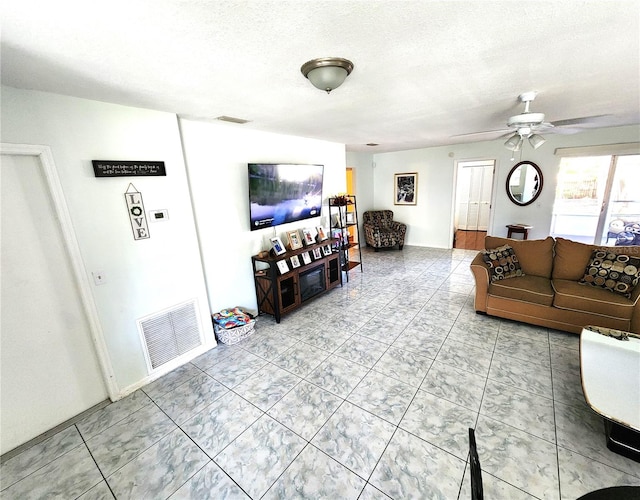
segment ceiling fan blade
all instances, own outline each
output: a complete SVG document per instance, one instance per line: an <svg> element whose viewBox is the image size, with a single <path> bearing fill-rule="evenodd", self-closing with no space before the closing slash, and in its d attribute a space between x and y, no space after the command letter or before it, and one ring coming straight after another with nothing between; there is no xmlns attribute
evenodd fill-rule
<svg viewBox="0 0 640 500"><path fill-rule="evenodd" d="M576 125L585 124L597 124L605 122L603 119L613 115L607 114L602 115L595 115L563 120L554 121L553 123L556 127L560 127Z"/></svg>
<svg viewBox="0 0 640 500"><path fill-rule="evenodd" d="M502 129L498 130L486 131L471 133L459 134L450 136L450 138L458 138L476 136L486 135L490 135L503 134L509 132L509 133L513 133L514 132L510 129Z"/></svg>

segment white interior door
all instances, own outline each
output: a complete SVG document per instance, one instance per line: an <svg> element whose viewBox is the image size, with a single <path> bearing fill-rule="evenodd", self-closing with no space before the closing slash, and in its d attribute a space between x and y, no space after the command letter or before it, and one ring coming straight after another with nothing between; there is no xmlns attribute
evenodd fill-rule
<svg viewBox="0 0 640 500"><path fill-rule="evenodd" d="M82 304L54 206L38 157L3 154L1 158L1 224L2 249L1 256L2 278L0 288L2 305L0 331L0 452L4 453L50 429L107 398L107 392L90 334L90 329Z"/></svg>
<svg viewBox="0 0 640 500"><path fill-rule="evenodd" d="M494 162L460 162L459 167L456 194L456 215L455 219L456 229L480 231L487 231L490 218L491 197L492 193Z"/></svg>

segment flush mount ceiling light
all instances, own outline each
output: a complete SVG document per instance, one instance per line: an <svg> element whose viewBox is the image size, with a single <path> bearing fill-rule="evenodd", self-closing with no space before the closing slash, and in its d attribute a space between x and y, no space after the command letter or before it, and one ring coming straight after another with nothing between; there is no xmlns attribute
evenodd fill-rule
<svg viewBox="0 0 640 500"><path fill-rule="evenodd" d="M302 65L301 72L315 87L328 93L340 86L352 71L354 66L352 62L346 59L340 58L317 58L309 61Z"/></svg>

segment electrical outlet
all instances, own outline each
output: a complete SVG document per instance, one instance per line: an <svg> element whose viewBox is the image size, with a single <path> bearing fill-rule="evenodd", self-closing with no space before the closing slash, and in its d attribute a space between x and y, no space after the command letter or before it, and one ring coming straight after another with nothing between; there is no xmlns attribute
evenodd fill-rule
<svg viewBox="0 0 640 500"><path fill-rule="evenodd" d="M93 279L96 286L104 284L106 281L106 277L103 271L94 271L96 272L92 272Z"/></svg>

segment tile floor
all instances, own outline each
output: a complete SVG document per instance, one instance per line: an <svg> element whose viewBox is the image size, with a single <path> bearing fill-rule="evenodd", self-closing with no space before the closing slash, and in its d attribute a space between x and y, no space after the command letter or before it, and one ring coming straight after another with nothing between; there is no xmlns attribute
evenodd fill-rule
<svg viewBox="0 0 640 500"><path fill-rule="evenodd" d="M110 405L2 464L0 498L162 499L316 498L339 499L436 498L469 499L468 427L475 427L486 499L574 499L587 492L607 485L640 484L640 464L610 452L605 446L602 421L584 404L579 381L578 336L477 315L472 308L473 283L468 264L476 252L405 247L404 251L363 252L364 272L352 271L350 282L275 323L269 316L259 317L255 333L237 346L219 346L124 399Z"/></svg>

